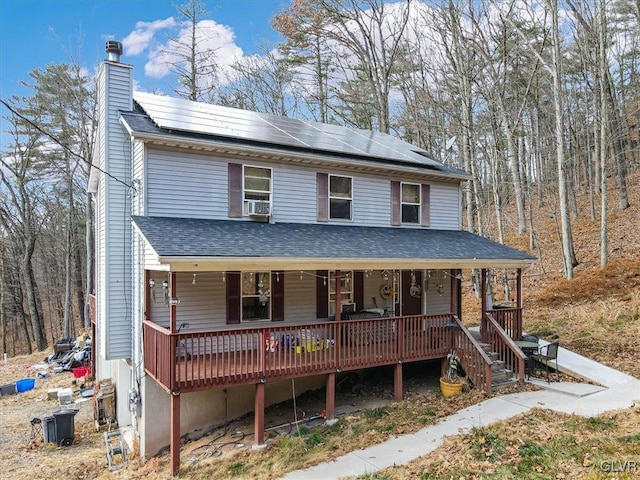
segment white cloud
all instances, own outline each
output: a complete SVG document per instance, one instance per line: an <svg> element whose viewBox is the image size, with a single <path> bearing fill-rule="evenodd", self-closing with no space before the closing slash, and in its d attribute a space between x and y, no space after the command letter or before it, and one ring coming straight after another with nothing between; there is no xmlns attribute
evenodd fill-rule
<svg viewBox="0 0 640 480"><path fill-rule="evenodd" d="M219 80L223 81L230 69L230 65L243 57L243 51L235 42L235 34L231 28L211 20L203 20L197 24L197 47L199 52L214 51L214 60L219 69ZM168 41L158 44L150 50L149 60L145 65L145 74L154 78L162 78L170 73L172 64L182 61L189 52L183 51L191 42L191 32L189 26L185 26L172 36L176 41Z"/></svg>
<svg viewBox="0 0 640 480"><path fill-rule="evenodd" d="M137 22L134 30L124 38L123 43L126 55L134 56L140 54L150 47L155 35L160 31L166 29L174 28L177 24L176 20L172 17L168 17L167 19L150 22Z"/></svg>

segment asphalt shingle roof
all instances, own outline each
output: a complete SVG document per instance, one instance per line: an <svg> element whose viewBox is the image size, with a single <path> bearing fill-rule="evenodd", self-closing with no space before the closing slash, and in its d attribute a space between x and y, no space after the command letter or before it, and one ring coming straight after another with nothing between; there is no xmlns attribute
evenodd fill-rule
<svg viewBox="0 0 640 480"><path fill-rule="evenodd" d="M439 260L450 259L456 260L475 259L479 260L536 261L535 257L485 238L465 231L435 230L419 228L344 226L339 225L274 223L246 221L133 216L133 222L160 257L255 257L259 258L280 257L319 259L336 257L358 259L368 258L387 259L408 259L415 258Z"/></svg>

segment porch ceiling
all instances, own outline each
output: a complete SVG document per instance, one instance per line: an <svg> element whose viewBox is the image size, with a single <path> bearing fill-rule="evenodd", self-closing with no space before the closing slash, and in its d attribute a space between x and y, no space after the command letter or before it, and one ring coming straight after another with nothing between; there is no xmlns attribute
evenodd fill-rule
<svg viewBox="0 0 640 480"><path fill-rule="evenodd" d="M334 269L350 270L365 269L511 268L524 267L538 260L533 256L482 237L464 231L436 230L417 228L343 226L339 225L270 223L250 221L218 220L134 216L133 223L155 253L157 266L175 271L289 270Z"/></svg>

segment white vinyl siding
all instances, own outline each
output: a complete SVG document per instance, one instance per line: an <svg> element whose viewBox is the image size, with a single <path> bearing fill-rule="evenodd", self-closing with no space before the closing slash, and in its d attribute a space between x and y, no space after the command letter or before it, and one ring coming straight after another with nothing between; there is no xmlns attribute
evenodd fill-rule
<svg viewBox="0 0 640 480"><path fill-rule="evenodd" d="M459 230L461 222L460 191L457 184L445 183L431 183L431 201L430 205L431 211L430 224L430 228L434 229L455 230Z"/></svg>
<svg viewBox="0 0 640 480"><path fill-rule="evenodd" d="M147 151L146 194L147 206L145 215L189 218L228 219L228 163L238 161L189 152L154 149ZM272 221L286 223L317 223L317 204L316 175L319 171L332 175L352 176L352 225L389 227L391 215L389 177L370 175L346 174L338 170L327 170L261 162L251 160L243 164L260 167L272 168ZM460 208L459 189L456 183L432 182L416 178L400 180L411 183L429 183L431 187L431 221L429 229L458 229L460 224ZM345 220L329 219L328 224L344 224ZM243 217L243 221L254 221L248 217Z"/></svg>
<svg viewBox="0 0 640 480"><path fill-rule="evenodd" d="M227 162L222 160L215 161L206 156L186 153L178 153L171 151L164 152L151 150L147 154L147 180L148 184L147 201L147 215L188 218L227 219L228 208L227 201Z"/></svg>
<svg viewBox="0 0 640 480"><path fill-rule="evenodd" d="M130 192L128 185L131 181L131 144L119 121L119 112L132 110L132 68L126 65L105 63L100 72L98 83L99 97L103 99L99 113L99 128L98 132L101 169L109 172L112 178L100 173L97 200L97 283L99 346L99 354L107 360L132 358L132 284L131 255Z"/></svg>
<svg viewBox="0 0 640 480"><path fill-rule="evenodd" d="M432 314L451 313L451 278L446 274L440 271L433 270L431 279L426 277L425 288L426 298L426 314ZM439 294L438 287L441 283L442 287L442 293Z"/></svg>
<svg viewBox="0 0 640 480"><path fill-rule="evenodd" d="M299 272L285 272L285 292L284 296L285 302L285 322L303 322L316 321L316 277L312 275L303 274L301 279Z"/></svg>
<svg viewBox="0 0 640 480"><path fill-rule="evenodd" d="M176 291L172 294L181 301L176 307L177 315L177 327L184 322L190 325L181 331L212 329L226 325L225 284L222 273L216 272L208 272L196 273L196 283L193 284L193 273L177 273L176 284ZM151 276L155 282L155 300L151 300L151 320L165 327L169 326L169 307L165 304L162 285L163 280L169 279L165 272L151 272Z"/></svg>
<svg viewBox="0 0 640 480"><path fill-rule="evenodd" d="M133 168L132 175L132 184L135 188L135 191L133 191L132 214L137 215L144 215L145 199L145 192L144 161L145 150L143 142L135 141L132 147Z"/></svg>

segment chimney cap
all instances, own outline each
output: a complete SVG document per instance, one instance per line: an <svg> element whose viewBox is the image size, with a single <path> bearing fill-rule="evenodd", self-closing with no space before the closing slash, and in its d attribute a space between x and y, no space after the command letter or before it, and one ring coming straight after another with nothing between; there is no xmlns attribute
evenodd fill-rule
<svg viewBox="0 0 640 480"><path fill-rule="evenodd" d="M121 42L113 40L108 40L106 43L106 51L108 55L109 60L119 62L120 56L122 53L123 47Z"/></svg>

